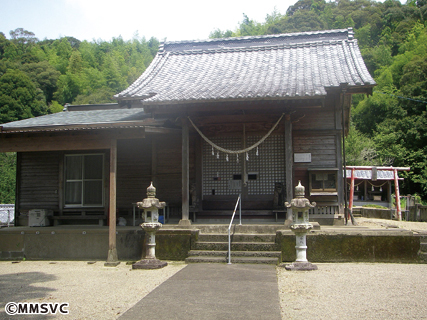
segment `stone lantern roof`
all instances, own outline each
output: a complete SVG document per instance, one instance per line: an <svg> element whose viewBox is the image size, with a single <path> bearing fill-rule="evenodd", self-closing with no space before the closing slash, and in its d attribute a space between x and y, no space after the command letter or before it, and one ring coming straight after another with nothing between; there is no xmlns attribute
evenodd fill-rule
<svg viewBox="0 0 427 320"><path fill-rule="evenodd" d="M160 202L156 197L155 199L156 193L156 189L151 182L150 186L147 189L147 198L143 199L143 201L137 203L138 208L142 209L146 209L155 208L160 209L164 208L166 204L165 202Z"/></svg>

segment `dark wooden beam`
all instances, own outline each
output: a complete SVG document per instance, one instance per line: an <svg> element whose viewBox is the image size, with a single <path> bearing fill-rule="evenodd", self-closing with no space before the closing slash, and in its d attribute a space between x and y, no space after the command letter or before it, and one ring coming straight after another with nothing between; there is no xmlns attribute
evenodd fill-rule
<svg viewBox="0 0 427 320"><path fill-rule="evenodd" d="M157 186L157 173L158 175L157 166L157 141L156 137L153 136L151 140L151 179L154 186Z"/></svg>
<svg viewBox="0 0 427 320"><path fill-rule="evenodd" d="M45 132L11 133L0 133L0 152L20 152L43 151L59 151L105 149L110 149L110 143L111 139L128 139L145 138L145 128L136 128L132 129L95 130L79 131Z"/></svg>
<svg viewBox="0 0 427 320"><path fill-rule="evenodd" d="M187 225L191 224L189 217L189 124L187 118L183 118L182 123L182 218L179 223L182 225Z"/></svg>
<svg viewBox="0 0 427 320"><path fill-rule="evenodd" d="M110 163L109 194L109 248L107 260L104 265L107 266L116 266L119 264L116 245L116 182L117 160L117 140L110 140Z"/></svg>
<svg viewBox="0 0 427 320"><path fill-rule="evenodd" d="M293 161L292 128L292 124L290 115L286 115L285 118L285 164L286 186L286 201L290 203L290 202L293 197ZM291 221L292 219L292 213L289 208L287 212L286 220Z"/></svg>

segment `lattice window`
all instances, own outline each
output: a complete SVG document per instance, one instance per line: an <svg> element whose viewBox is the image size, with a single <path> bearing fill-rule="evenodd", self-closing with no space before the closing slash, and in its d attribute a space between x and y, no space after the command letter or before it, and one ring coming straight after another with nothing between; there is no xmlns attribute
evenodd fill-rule
<svg viewBox="0 0 427 320"><path fill-rule="evenodd" d="M212 155L212 148L208 143L204 142L203 147L203 195L234 195L239 194L241 190L238 187L239 183L238 180L234 180L235 176L241 174L241 166L242 156L239 154L239 163L237 163L235 155L229 155L229 162L226 161L226 154L219 152L219 158L217 158L218 153L214 149L214 155ZM232 150L238 150L242 148L242 138L238 137L221 137L219 138L212 138L211 141L224 148Z"/></svg>
<svg viewBox="0 0 427 320"><path fill-rule="evenodd" d="M228 155L229 161L226 161L226 154L219 152L219 158L217 158L218 153L215 149L212 156L212 147L204 141L203 148L203 195L235 195L241 193L242 175L242 160L246 162L248 177L248 195L270 195L274 194L274 184L279 182L285 185L285 168L284 139L283 135L273 135L268 138L258 147L258 156L256 148L249 152L249 160L246 161L246 154L240 154L238 164L236 160L236 155ZM243 148L242 137L221 137L210 139L216 144L224 148L232 150L238 150ZM248 136L246 145L250 146L260 140L262 136Z"/></svg>
<svg viewBox="0 0 427 320"><path fill-rule="evenodd" d="M284 139L283 135L272 135L261 144L258 148L258 157L256 154L256 149L251 151L249 154L249 161L247 161L247 171L249 175L248 186L248 195L262 195L273 194L275 183L281 182L285 186L285 164L284 143ZM252 145L261 139L261 136L251 136L247 138L247 144L248 146ZM256 179L253 175L251 180L251 173L257 174Z"/></svg>

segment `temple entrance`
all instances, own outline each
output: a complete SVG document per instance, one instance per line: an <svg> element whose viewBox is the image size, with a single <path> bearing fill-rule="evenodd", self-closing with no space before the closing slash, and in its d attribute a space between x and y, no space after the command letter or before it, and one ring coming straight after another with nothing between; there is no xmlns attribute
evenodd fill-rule
<svg viewBox="0 0 427 320"><path fill-rule="evenodd" d="M237 154L229 154L218 151L205 141L203 143L202 157L203 161L203 175L202 184L203 210L232 210L238 195L242 193L242 208L246 210L269 210L273 209L274 196L277 185L285 186L285 159L284 136L280 134L270 136L256 148L247 153ZM230 150L240 150L253 145L261 139L262 135L250 135L245 138L235 136L211 138L211 141L222 148ZM282 194L286 192L283 187Z"/></svg>

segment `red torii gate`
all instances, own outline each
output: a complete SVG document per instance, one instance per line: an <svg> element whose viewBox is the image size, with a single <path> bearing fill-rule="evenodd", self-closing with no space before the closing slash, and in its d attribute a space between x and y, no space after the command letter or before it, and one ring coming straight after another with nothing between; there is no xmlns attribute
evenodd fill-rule
<svg viewBox="0 0 427 320"><path fill-rule="evenodd" d="M362 166L346 166L344 170L351 169L351 177L350 190L349 209L351 213L352 211L354 195L354 189L355 171L356 169L363 170L371 170L393 171L395 187L396 208L397 214L397 218L400 222L402 218L401 212L400 199L399 185L398 181L404 179L398 177L398 171L410 171L410 167L384 167Z"/></svg>

